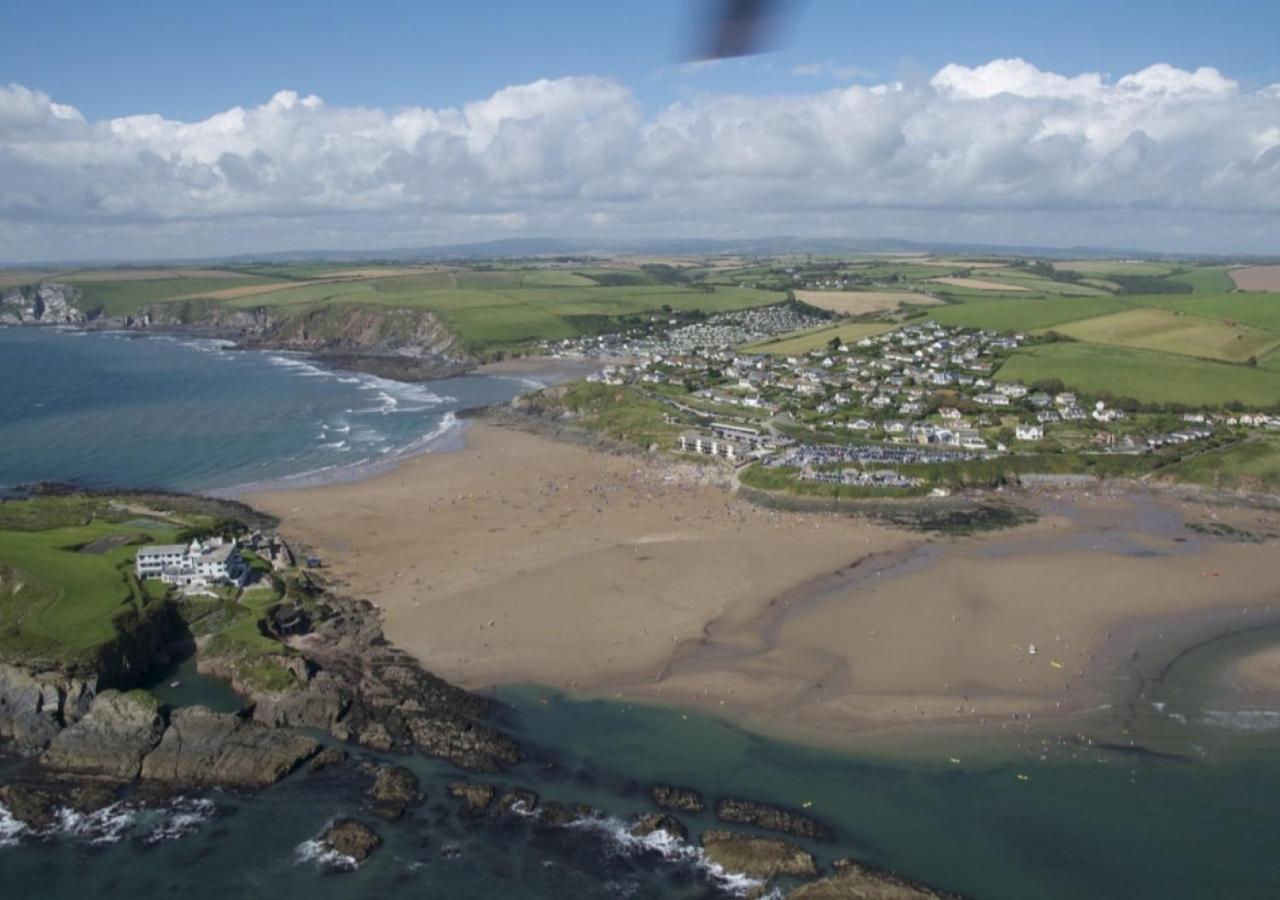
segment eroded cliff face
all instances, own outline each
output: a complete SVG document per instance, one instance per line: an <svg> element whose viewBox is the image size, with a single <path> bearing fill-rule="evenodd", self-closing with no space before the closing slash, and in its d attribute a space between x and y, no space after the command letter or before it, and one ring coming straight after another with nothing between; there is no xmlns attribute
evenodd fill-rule
<svg viewBox="0 0 1280 900"><path fill-rule="evenodd" d="M209 331L235 340L244 348L289 350L309 353L332 365L404 380L421 380L459 374L472 368L476 362L444 322L427 309L348 304L332 304L295 311L283 311L267 307L239 309L215 301L197 300L153 304L121 325L137 329Z"/></svg>
<svg viewBox="0 0 1280 900"><path fill-rule="evenodd" d="M0 291L0 325L47 324L81 324L89 317L77 306L82 294L74 285L55 282L41 282L41 283L10 288Z"/></svg>

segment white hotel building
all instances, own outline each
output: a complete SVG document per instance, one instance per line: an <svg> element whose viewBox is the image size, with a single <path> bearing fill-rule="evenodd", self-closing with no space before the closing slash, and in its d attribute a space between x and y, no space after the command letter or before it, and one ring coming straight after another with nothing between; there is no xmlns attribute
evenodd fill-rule
<svg viewBox="0 0 1280 900"><path fill-rule="evenodd" d="M135 557L135 573L139 579L157 578L166 583L184 587L203 587L213 584L241 584L249 570L239 553L238 546L234 540L228 542L219 537L206 541L194 540L188 545L152 545L140 548Z"/></svg>

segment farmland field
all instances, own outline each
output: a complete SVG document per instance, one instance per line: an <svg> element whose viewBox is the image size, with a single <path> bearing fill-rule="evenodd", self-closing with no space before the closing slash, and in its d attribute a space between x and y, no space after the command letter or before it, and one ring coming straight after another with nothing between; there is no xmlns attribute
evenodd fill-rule
<svg viewBox="0 0 1280 900"><path fill-rule="evenodd" d="M1256 293L1237 293L1215 295L1176 295L1165 297L1143 297L1133 298L1136 303L1221 321L1225 323L1246 325L1280 332L1280 294Z"/></svg>
<svg viewBox="0 0 1280 900"><path fill-rule="evenodd" d="M1035 331L1051 328L1062 323L1133 309L1133 302L1119 298L1100 297L1092 298L977 300L951 305L930 311L930 317L945 325L986 329L1000 331Z"/></svg>
<svg viewBox="0 0 1280 900"><path fill-rule="evenodd" d="M1190 271L1170 276L1169 281L1191 284L1194 294L1207 294L1226 293L1235 289L1235 285L1229 274L1232 267L1224 266L1206 266L1194 268Z"/></svg>
<svg viewBox="0 0 1280 900"><path fill-rule="evenodd" d="M103 315L118 316L134 314L150 303L191 295L228 290L228 278L216 276L190 277L147 278L140 280L120 280L92 281L75 283L83 294L82 306L88 310L101 309ZM271 279L254 276L248 276L234 280L234 289L278 283ZM60 276L61 280L73 281L73 278Z"/></svg>
<svg viewBox="0 0 1280 900"><path fill-rule="evenodd" d="M1256 266L1234 269L1229 274L1230 278L1239 289L1251 291L1280 291L1280 264L1270 266Z"/></svg>
<svg viewBox="0 0 1280 900"><path fill-rule="evenodd" d="M868 323L850 323L823 327L813 330L781 336L775 339L746 346L741 349L747 352L767 353L775 355L790 355L801 354L827 346L832 339L837 337L844 343L854 342L864 337L882 333L894 327L889 323L866 322Z"/></svg>
<svg viewBox="0 0 1280 900"><path fill-rule="evenodd" d="M997 380L1029 383L1057 377L1070 387L1093 394L1102 392L1152 403L1181 403L1190 406L1220 407L1235 400L1251 407L1271 407L1280 404L1280 372L1139 349L1074 342L1061 342L1024 348L1015 352L998 371Z"/></svg>
<svg viewBox="0 0 1280 900"><path fill-rule="evenodd" d="M942 302L923 294L910 291L837 291L796 290L795 294L798 299L813 306L843 315L855 316L875 312L895 310L904 303L933 305Z"/></svg>
<svg viewBox="0 0 1280 900"><path fill-rule="evenodd" d="M1106 277L1108 275L1134 275L1161 276L1168 275L1176 267L1170 264L1152 262L1111 260L1077 260L1053 263L1054 268L1060 271L1072 271L1084 274Z"/></svg>
<svg viewBox="0 0 1280 900"><path fill-rule="evenodd" d="M944 276L930 279L930 283L939 284L976 290L988 291L1025 292L1032 290L1027 286L1010 281L1005 282L993 280L976 279L963 277Z"/></svg>
<svg viewBox="0 0 1280 900"><path fill-rule="evenodd" d="M1252 357L1262 357L1280 345L1280 333L1162 309L1142 308L1100 316L1060 325L1057 330L1080 341L1124 346L1234 362L1243 362Z"/></svg>

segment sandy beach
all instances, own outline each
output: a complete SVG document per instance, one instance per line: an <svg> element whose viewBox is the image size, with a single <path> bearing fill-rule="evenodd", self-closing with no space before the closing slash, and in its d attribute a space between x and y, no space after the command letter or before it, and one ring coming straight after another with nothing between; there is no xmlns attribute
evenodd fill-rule
<svg viewBox="0 0 1280 900"><path fill-rule="evenodd" d="M473 689L528 681L592 695L703 707L760 729L823 740L923 724L1001 727L1029 716L1066 715L1090 709L1133 651L1134 635L1148 637L1177 617L1241 615L1251 621L1273 614L1267 586L1280 583L1280 556L1272 545L1211 539L1184 529L1183 520L1215 519L1221 512L1165 499L1079 492L1066 503L1043 497L1038 523L974 538L932 538L843 517L763 511L701 478L701 467L601 453L490 425L468 428L465 451L427 454L366 481L250 495L245 500L282 518L284 534L315 547L333 574L384 609L387 636L442 676ZM1275 513L1240 512L1234 524L1276 531Z"/></svg>

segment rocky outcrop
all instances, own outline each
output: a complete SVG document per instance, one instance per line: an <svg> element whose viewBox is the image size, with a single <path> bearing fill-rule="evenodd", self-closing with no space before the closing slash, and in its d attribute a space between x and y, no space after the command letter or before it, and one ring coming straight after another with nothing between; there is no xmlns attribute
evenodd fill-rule
<svg viewBox="0 0 1280 900"><path fill-rule="evenodd" d="M58 733L40 760L45 768L60 772L126 782L138 778L144 758L160 741L165 729L165 724L156 701L146 692L122 693L110 689L98 695L88 713L78 721Z"/></svg>
<svg viewBox="0 0 1280 900"><path fill-rule="evenodd" d="M315 774L329 768L342 765L348 758L348 753L340 747L327 747L310 760L306 766L306 773Z"/></svg>
<svg viewBox="0 0 1280 900"><path fill-rule="evenodd" d="M705 808L701 795L694 789L662 785L655 785L650 788L650 794L655 804L659 807L689 813L699 813Z"/></svg>
<svg viewBox="0 0 1280 900"><path fill-rule="evenodd" d="M835 875L796 888L787 895L788 900L958 900L956 895L938 892L926 886L878 869L846 860L840 860L835 863Z"/></svg>
<svg viewBox="0 0 1280 900"><path fill-rule="evenodd" d="M398 821L409 808L422 802L424 798L419 789L419 781L416 775L402 766L387 766L379 771L371 791L374 814L390 822Z"/></svg>
<svg viewBox="0 0 1280 900"><path fill-rule="evenodd" d="M353 740L377 751L415 751L446 760L470 771L497 771L522 759L519 746L504 734L482 723L495 710L492 702L451 685L423 670L411 657L391 647L384 638L376 609L366 602L326 595L316 598L316 613L307 619L315 630L287 639L305 665L300 671L301 689L284 694L253 694L255 718L268 724L326 729L341 740Z"/></svg>
<svg viewBox="0 0 1280 900"><path fill-rule="evenodd" d="M631 835L637 837L645 837L658 831L662 831L669 835L682 841L687 839L688 831L680 821L667 814L650 813L640 816L632 825L629 830Z"/></svg>
<svg viewBox="0 0 1280 900"><path fill-rule="evenodd" d="M380 836L366 825L354 819L344 818L333 823L320 838L321 844L327 849L359 863L365 861L382 843Z"/></svg>
<svg viewBox="0 0 1280 900"><path fill-rule="evenodd" d="M760 829L785 833L805 838L824 840L832 838L832 829L823 823L801 814L776 807L741 799L727 798L717 802L715 812L720 821L751 826Z"/></svg>
<svg viewBox="0 0 1280 900"><path fill-rule="evenodd" d="M61 729L78 721L88 712L96 692L96 679L79 679L57 670L34 672L22 667L0 663L0 740L9 742L10 749L22 755L36 755L42 751Z"/></svg>
<svg viewBox="0 0 1280 900"><path fill-rule="evenodd" d="M722 830L709 830L702 835L702 843L707 859L731 872L744 874L752 878L769 879L779 875L808 876L816 875L818 870L813 855L787 840L740 834Z"/></svg>
<svg viewBox="0 0 1280 900"><path fill-rule="evenodd" d="M177 709L172 713L169 726L158 745L142 762L141 778L180 790L195 790L217 786L253 790L274 784L320 750L320 744L312 738L271 728L258 722L196 706Z"/></svg>
<svg viewBox="0 0 1280 900"><path fill-rule="evenodd" d="M0 292L0 325L26 325L79 324L85 322L88 318L78 305L81 298L81 291L72 285L48 281L35 284L9 288Z"/></svg>

